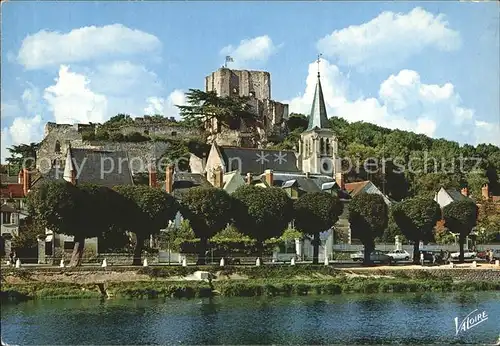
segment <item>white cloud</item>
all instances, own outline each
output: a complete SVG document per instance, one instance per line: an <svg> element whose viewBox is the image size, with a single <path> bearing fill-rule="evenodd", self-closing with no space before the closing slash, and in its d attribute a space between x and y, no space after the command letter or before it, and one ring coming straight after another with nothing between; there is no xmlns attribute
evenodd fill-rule
<svg viewBox="0 0 500 346"><path fill-rule="evenodd" d="M500 123L494 123L482 121L475 121L474 126L475 124L474 132L476 140L476 145L482 143L488 144L492 144L500 147Z"/></svg>
<svg viewBox="0 0 500 346"><path fill-rule="evenodd" d="M117 61L107 64L98 65L96 69L90 73L89 78L91 80L90 85L95 92L117 96L135 97L137 99L144 99L145 96L157 93L161 91L162 85L157 75L153 72L149 70L143 65L133 63L129 61Z"/></svg>
<svg viewBox="0 0 500 346"><path fill-rule="evenodd" d="M144 113L148 115L153 115L158 114L163 115L167 117L174 117L179 120L179 111L176 105L185 105L186 103L185 93L181 90L174 90L166 99L159 97L150 97L146 100L148 104L144 110Z"/></svg>
<svg viewBox="0 0 500 346"><path fill-rule="evenodd" d="M42 117L38 114L33 117L19 117L15 118L9 127L4 127L1 131L1 157L3 163L5 159L10 156L8 149L11 145L27 144L40 141L42 137Z"/></svg>
<svg viewBox="0 0 500 346"><path fill-rule="evenodd" d="M381 83L378 97L351 99L348 94L349 90L348 81L336 66L323 59L321 65L321 80L327 109L329 116L341 117L351 122L358 121L370 122L387 128L407 130L432 136L444 137L461 142L473 142L477 140L482 141L475 132L474 111L462 105L461 99L450 82L443 85L429 84L422 82L418 73L410 70L402 70L398 74L389 76L386 80ZM306 89L304 94L287 101L290 105L290 112L309 114L317 77L317 66L314 62L309 65L309 72L306 82ZM495 131L490 135L494 138Z"/></svg>
<svg viewBox="0 0 500 346"><path fill-rule="evenodd" d="M368 22L360 25L353 25L343 29L335 31L319 40L317 44L318 49L326 56L338 59L339 64L353 66L357 66L361 69L385 67L389 65L401 63L409 57L420 52L425 48L430 47L443 51L450 51L458 49L461 45L461 39L458 32L451 29L443 14L435 15L418 7L408 13L404 14L387 11Z"/></svg>
<svg viewBox="0 0 500 346"><path fill-rule="evenodd" d="M2 102L1 105L1 109L0 111L2 120L7 118L16 117L22 115L22 111L20 107L17 102L13 102L9 101L10 102Z"/></svg>
<svg viewBox="0 0 500 346"><path fill-rule="evenodd" d="M238 46L236 47L229 45L221 49L220 54L224 56L230 56L235 60L230 66L234 68L239 68L246 67L253 63L266 62L270 56L277 52L280 46L275 46L270 37L266 35L260 36L254 38L241 40Z"/></svg>
<svg viewBox="0 0 500 346"><path fill-rule="evenodd" d="M32 35L27 36L23 41L17 57L18 62L28 69L35 69L62 64L85 61L105 57L128 56L140 53L153 53L161 49L161 43L156 36L142 31L129 28L120 24L114 24L100 27L90 26L75 29L67 33L51 32L42 30Z"/></svg>
<svg viewBox="0 0 500 346"><path fill-rule="evenodd" d="M95 123L104 122L107 118L107 101L106 96L92 91L89 87L90 80L86 76L69 71L69 66L62 65L59 70L58 78L55 79L55 84L46 88L44 93L44 97L53 113L56 123L87 123L91 122Z"/></svg>

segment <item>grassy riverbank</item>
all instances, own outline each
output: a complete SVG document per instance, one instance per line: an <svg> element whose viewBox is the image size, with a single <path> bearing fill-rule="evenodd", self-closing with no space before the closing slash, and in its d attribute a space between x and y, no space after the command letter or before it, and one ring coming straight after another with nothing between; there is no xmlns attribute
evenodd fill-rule
<svg viewBox="0 0 500 346"><path fill-rule="evenodd" d="M173 297L183 298L206 297L217 295L231 297L278 296L329 294L404 292L439 292L500 290L500 271L489 272L489 279L467 279L479 271L449 270L359 270L342 270L331 267L307 265L301 266L221 267L193 267L103 268L74 268L2 269L2 284L0 296L2 300L21 300L51 298L91 298L106 297L129 298L150 298ZM192 275L201 270L210 272L213 279L212 282L196 280ZM482 276L487 272L481 271Z"/></svg>

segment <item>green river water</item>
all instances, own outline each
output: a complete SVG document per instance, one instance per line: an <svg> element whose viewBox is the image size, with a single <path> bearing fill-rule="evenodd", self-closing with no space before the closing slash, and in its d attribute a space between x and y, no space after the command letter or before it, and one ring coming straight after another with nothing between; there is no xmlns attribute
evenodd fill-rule
<svg viewBox="0 0 500 346"><path fill-rule="evenodd" d="M294 297L284 298L223 298L182 300L174 299L142 300L44 300L4 304L1 313L1 330L3 340L10 344L27 345L124 345L223 344L227 345L252 344L494 344L500 333L500 292L476 292L470 293L383 294ZM465 331L456 332L455 317L460 321L475 309L474 315L485 312L487 320Z"/></svg>

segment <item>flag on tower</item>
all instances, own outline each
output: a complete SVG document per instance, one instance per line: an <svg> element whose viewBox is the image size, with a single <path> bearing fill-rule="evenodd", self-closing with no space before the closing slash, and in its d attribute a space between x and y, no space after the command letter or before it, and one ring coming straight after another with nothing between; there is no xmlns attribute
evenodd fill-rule
<svg viewBox="0 0 500 346"><path fill-rule="evenodd" d="M233 58L230 56L226 56L226 61L225 59L226 63L229 62L234 62Z"/></svg>

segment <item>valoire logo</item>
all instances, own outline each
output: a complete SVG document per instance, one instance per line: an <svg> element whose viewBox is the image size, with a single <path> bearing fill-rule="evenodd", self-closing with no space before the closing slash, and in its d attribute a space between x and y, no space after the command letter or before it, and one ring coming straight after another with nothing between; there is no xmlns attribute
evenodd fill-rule
<svg viewBox="0 0 500 346"><path fill-rule="evenodd" d="M458 317L455 317L456 335L457 335L461 332L465 332L474 327L487 320L488 320L488 316L486 312L487 311L484 311L480 313L475 313L479 310L477 309L468 314L461 322L459 325L459 322Z"/></svg>

